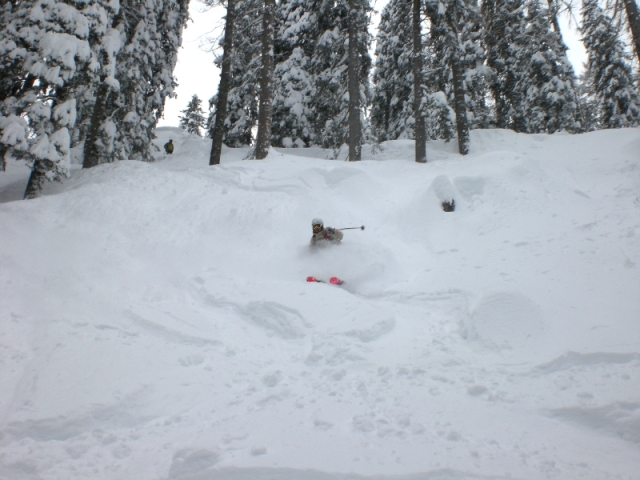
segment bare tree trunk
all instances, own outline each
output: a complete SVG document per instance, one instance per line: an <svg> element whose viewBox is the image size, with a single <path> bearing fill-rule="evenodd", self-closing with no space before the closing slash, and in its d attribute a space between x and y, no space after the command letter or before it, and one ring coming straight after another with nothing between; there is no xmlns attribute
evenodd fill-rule
<svg viewBox="0 0 640 480"><path fill-rule="evenodd" d="M422 110L422 85L423 81L422 72L423 67L422 60L421 16L421 0L413 0L412 24L413 44L413 60L414 94L414 115L415 161L418 163L427 163L425 119Z"/></svg>
<svg viewBox="0 0 640 480"><path fill-rule="evenodd" d="M558 0L547 0L549 8L549 18L552 24L554 31L561 36L561 32L558 20L558 13L559 9L558 4Z"/></svg>
<svg viewBox="0 0 640 480"><path fill-rule="evenodd" d="M268 154L270 146L272 111L273 91L274 47L274 20L275 0L264 0L262 43L262 66L260 80L260 90L257 138L255 152L255 159L260 160L266 158Z"/></svg>
<svg viewBox="0 0 640 480"><path fill-rule="evenodd" d="M44 185L47 180L46 174L53 168L51 160L35 160L27 184L23 199L33 199L39 197Z"/></svg>
<svg viewBox="0 0 640 480"><path fill-rule="evenodd" d="M96 101L93 109L90 123L85 140L83 156L83 169L94 167L100 164L100 160L96 143L98 139L101 122L105 113L105 108L110 89L109 85L103 83L98 89L96 95Z"/></svg>
<svg viewBox="0 0 640 480"><path fill-rule="evenodd" d="M356 7L356 0L349 0L349 17L348 34L349 38L348 55L348 81L349 103L349 161L361 161L361 134L360 101L359 65L358 44L358 11Z"/></svg>
<svg viewBox="0 0 640 480"><path fill-rule="evenodd" d="M227 7L223 48L223 56L216 108L216 116L212 136L212 146L210 154L210 165L216 165L220 164L220 160L224 133L224 124L226 116L228 95L231 84L231 59L233 48L233 34L235 18L235 0L227 0Z"/></svg>
<svg viewBox="0 0 640 480"><path fill-rule="evenodd" d="M640 64L640 15L639 11L638 6L635 0L623 0L625 7L634 45L636 54Z"/></svg>
<svg viewBox="0 0 640 480"><path fill-rule="evenodd" d="M459 151L460 155L465 155L469 153L469 123L467 117L467 113L464 82L465 68L461 62L462 50L460 43L460 38L458 32L458 24L460 20L457 6L454 3L447 11L442 19L447 24L447 43L450 49L450 56L449 61L452 72L454 92L454 109L456 116L456 122Z"/></svg>
<svg viewBox="0 0 640 480"><path fill-rule="evenodd" d="M459 54L460 50L457 45L451 57L451 65L453 77L454 91L454 107L456 115L456 122L458 138L459 152L462 156L469 153L469 128L468 123L463 79L464 71L460 62Z"/></svg>

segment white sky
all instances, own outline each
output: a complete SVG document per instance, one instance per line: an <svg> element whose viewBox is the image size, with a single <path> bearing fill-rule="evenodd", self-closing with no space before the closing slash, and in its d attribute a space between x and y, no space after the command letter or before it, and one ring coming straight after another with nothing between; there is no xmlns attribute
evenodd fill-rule
<svg viewBox="0 0 640 480"><path fill-rule="evenodd" d="M204 50L203 45L212 32L215 37L220 36L223 30L222 18L225 12L224 7L220 6L208 8L199 1L195 1L190 3L190 14L192 19L184 33L182 48L179 53L178 63L175 72L179 85L177 89L178 98L170 99L166 102L164 118L159 122L159 126L177 126L181 110L185 109L193 94L197 94L203 101L204 110L208 110L208 100L216 94L219 80L219 71L213 64L213 54ZM582 69L582 65L586 60L584 49L579 39L579 34L575 29L575 21L572 28L569 24L569 18L564 14L560 20L562 25L564 42L569 46L568 56L578 74ZM376 11L381 11L386 4L388 0L378 0L372 2ZM373 21L377 25L377 17Z"/></svg>
<svg viewBox="0 0 640 480"><path fill-rule="evenodd" d="M192 20L188 24L183 34L183 41L182 48L179 52L178 63L174 72L179 84L177 91L178 97L167 101L165 107L164 118L159 122L159 126L178 126L180 112L185 109L193 94L197 94L203 101L203 110L208 111L208 101L217 91L219 80L219 69L213 65L214 55L204 50L203 46L209 36L219 37L223 30L222 18L225 12L224 7L220 6L208 8L199 1L192 1L189 8Z"/></svg>

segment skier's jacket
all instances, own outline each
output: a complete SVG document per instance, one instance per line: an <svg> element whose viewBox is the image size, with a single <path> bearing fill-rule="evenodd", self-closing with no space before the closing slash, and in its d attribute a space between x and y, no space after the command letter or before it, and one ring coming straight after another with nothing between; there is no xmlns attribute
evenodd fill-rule
<svg viewBox="0 0 640 480"><path fill-rule="evenodd" d="M174 150L174 146L172 142L169 142L164 145L165 152L169 154L172 154Z"/></svg>
<svg viewBox="0 0 640 480"><path fill-rule="evenodd" d="M340 231L330 227L321 229L321 231L312 235L310 243L310 247L318 246L322 246L327 245L331 243L340 243L343 237L343 233Z"/></svg>

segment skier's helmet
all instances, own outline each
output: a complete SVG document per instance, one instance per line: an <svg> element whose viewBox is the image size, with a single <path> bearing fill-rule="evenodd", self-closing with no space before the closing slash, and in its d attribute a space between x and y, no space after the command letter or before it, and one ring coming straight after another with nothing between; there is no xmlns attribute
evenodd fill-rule
<svg viewBox="0 0 640 480"><path fill-rule="evenodd" d="M312 227L314 234L321 232L324 228L322 220L318 218L314 218L312 221Z"/></svg>

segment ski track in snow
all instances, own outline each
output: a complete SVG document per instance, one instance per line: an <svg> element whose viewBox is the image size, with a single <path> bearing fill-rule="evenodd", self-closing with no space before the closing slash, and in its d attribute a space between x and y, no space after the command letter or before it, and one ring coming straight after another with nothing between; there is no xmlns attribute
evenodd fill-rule
<svg viewBox="0 0 640 480"><path fill-rule="evenodd" d="M453 144L430 143L430 164L412 164L412 141L389 142L359 165L326 159L322 150L273 150L265 162L244 161L247 149L225 150L220 168L206 167L208 142L171 128L158 129L159 145L173 137L177 153L154 164L122 162L75 173L65 185L49 185L43 199L15 202L25 170L13 164L0 187L2 326L0 333L0 480L40 479L297 480L635 479L640 471L640 272L639 131L633 129L577 135L522 135L496 130L473 132L472 155L455 156ZM310 218L317 216L333 227L366 225L366 231L345 232L343 245L309 252ZM343 286L304 283L306 275L344 277ZM444 214L439 203L454 198L456 212Z"/></svg>

